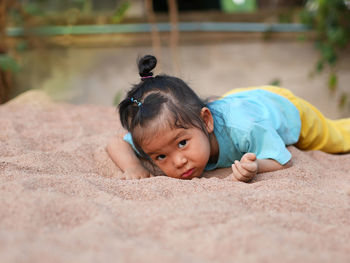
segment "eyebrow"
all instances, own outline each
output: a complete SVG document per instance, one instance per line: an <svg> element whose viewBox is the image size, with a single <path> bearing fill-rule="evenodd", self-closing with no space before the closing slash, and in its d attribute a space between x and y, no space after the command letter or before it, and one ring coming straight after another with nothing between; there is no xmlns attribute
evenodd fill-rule
<svg viewBox="0 0 350 263"><path fill-rule="evenodd" d="M185 130L181 130L183 131L178 132L176 136L170 141L170 144L175 142L176 141L181 137L185 135L186 131ZM161 152L155 151L153 152L146 153L150 156L155 154L159 154Z"/></svg>
<svg viewBox="0 0 350 263"><path fill-rule="evenodd" d="M181 137L185 135L186 131L184 130L181 131L175 136L171 142L173 142L177 140Z"/></svg>

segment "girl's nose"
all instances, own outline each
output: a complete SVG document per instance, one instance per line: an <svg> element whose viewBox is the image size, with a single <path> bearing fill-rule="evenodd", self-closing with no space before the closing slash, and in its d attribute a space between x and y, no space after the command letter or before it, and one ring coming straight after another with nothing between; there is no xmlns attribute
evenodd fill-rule
<svg viewBox="0 0 350 263"><path fill-rule="evenodd" d="M179 168L180 167L181 167L185 164L187 163L187 159L184 155L180 154L176 154L178 155L174 156L174 165Z"/></svg>

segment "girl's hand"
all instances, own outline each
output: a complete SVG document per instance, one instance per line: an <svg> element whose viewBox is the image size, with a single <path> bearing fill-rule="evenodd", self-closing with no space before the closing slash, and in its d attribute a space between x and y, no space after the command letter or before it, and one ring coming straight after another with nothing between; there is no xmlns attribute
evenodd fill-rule
<svg viewBox="0 0 350 263"><path fill-rule="evenodd" d="M247 153L242 156L242 157L240 161L236 160L232 166L233 175L235 179L239 181L246 182L250 181L258 172L258 160L256 159L256 155L253 153Z"/></svg>
<svg viewBox="0 0 350 263"><path fill-rule="evenodd" d="M123 172L119 177L119 179L129 180L130 179L139 179L146 178L151 176L149 172L143 167L140 161L137 157L132 148L127 142L123 140L123 136L124 136L126 132L120 131L117 135L111 139L107 146L107 151L109 155L114 162Z"/></svg>
<svg viewBox="0 0 350 263"><path fill-rule="evenodd" d="M151 175L147 170L142 167L130 167L126 169L125 170L124 172L119 179L125 180L140 179L147 178L151 177Z"/></svg>

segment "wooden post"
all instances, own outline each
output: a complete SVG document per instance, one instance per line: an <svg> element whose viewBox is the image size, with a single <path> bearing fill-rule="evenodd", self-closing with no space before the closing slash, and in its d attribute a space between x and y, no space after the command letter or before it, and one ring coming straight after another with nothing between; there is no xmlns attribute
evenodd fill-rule
<svg viewBox="0 0 350 263"><path fill-rule="evenodd" d="M161 63L162 65L161 58L161 42L159 32L156 23L156 17L153 10L153 0L145 0L146 11L147 15L148 21L152 26L151 36L152 38L152 45L154 53L154 54L157 58L158 62L157 68L161 71Z"/></svg>
<svg viewBox="0 0 350 263"><path fill-rule="evenodd" d="M177 0L168 0L169 14L169 18L171 26L170 41L170 46L172 58L172 63L174 74L180 77L181 73L180 66L180 62L178 48L179 43L178 16L178 9Z"/></svg>
<svg viewBox="0 0 350 263"><path fill-rule="evenodd" d="M3 55L7 53L6 40L6 14L7 0L0 0L0 55ZM6 71L0 68L0 103L3 103L10 99L10 93L12 86L11 76L11 72L10 71Z"/></svg>

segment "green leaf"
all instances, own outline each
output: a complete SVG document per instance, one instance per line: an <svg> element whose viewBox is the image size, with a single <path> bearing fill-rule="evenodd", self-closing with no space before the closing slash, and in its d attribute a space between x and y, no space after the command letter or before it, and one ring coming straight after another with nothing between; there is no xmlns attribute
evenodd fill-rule
<svg viewBox="0 0 350 263"><path fill-rule="evenodd" d="M118 106L121 100L123 93L122 91L118 91L114 97L113 101L113 105L116 106Z"/></svg>
<svg viewBox="0 0 350 263"><path fill-rule="evenodd" d="M327 64L332 68L336 63L341 52L340 48L343 48L347 46L350 40L350 9L346 5L344 0L307 0L304 8L300 13L300 20L310 26L313 30L315 34L315 47L320 53L320 58L316 65L316 72L321 72ZM335 78L330 77L328 85L332 88L337 84L331 79Z"/></svg>
<svg viewBox="0 0 350 263"><path fill-rule="evenodd" d="M21 41L16 45L16 49L18 52L22 52L28 49L28 43L25 41Z"/></svg>
<svg viewBox="0 0 350 263"><path fill-rule="evenodd" d="M342 93L339 101L339 106L340 108L344 108L344 107L346 104L348 100L348 97L346 93Z"/></svg>
<svg viewBox="0 0 350 263"><path fill-rule="evenodd" d="M12 57L6 54L1 54L0 57L0 68L5 71L18 72L20 69L20 67L16 60Z"/></svg>
<svg viewBox="0 0 350 263"><path fill-rule="evenodd" d="M328 83L328 87L333 93L336 90L337 86L337 75L335 73L331 73L329 77Z"/></svg>
<svg viewBox="0 0 350 263"><path fill-rule="evenodd" d="M298 36L298 41L303 42L307 41L306 40L306 35L303 33Z"/></svg>
<svg viewBox="0 0 350 263"><path fill-rule="evenodd" d="M341 45L339 44L343 43L343 39L345 38L345 34L343 29L342 28L332 27L333 28L329 28L327 32L327 36L330 42L331 43L337 45Z"/></svg>
<svg viewBox="0 0 350 263"><path fill-rule="evenodd" d="M305 10L301 11L299 15L300 19L301 22L308 25L313 25L313 21L314 21L313 15L309 12Z"/></svg>
<svg viewBox="0 0 350 263"><path fill-rule="evenodd" d="M127 11L130 7L131 6L130 2L126 1L127 2L123 2L116 10L114 14L111 19L112 23L116 24L121 22L123 18L124 18Z"/></svg>
<svg viewBox="0 0 350 263"><path fill-rule="evenodd" d="M27 3L23 5L23 7L26 13L27 13L34 16L43 16L44 14L44 13L41 9L39 5L40 4L34 3Z"/></svg>
<svg viewBox="0 0 350 263"><path fill-rule="evenodd" d="M316 72L319 73L323 70L324 66L324 62L321 60L319 60L316 65Z"/></svg>
<svg viewBox="0 0 350 263"><path fill-rule="evenodd" d="M271 80L269 84L273 86L280 86L281 84L281 80L277 78L273 79L272 82Z"/></svg>
<svg viewBox="0 0 350 263"><path fill-rule="evenodd" d="M337 59L336 53L334 48L331 44L327 43L322 43L321 48L321 54L323 58L324 62L325 61L329 63L327 64L334 65Z"/></svg>
<svg viewBox="0 0 350 263"><path fill-rule="evenodd" d="M83 0L74 0L71 2L76 3L82 5L83 5L87 2L89 1Z"/></svg>

